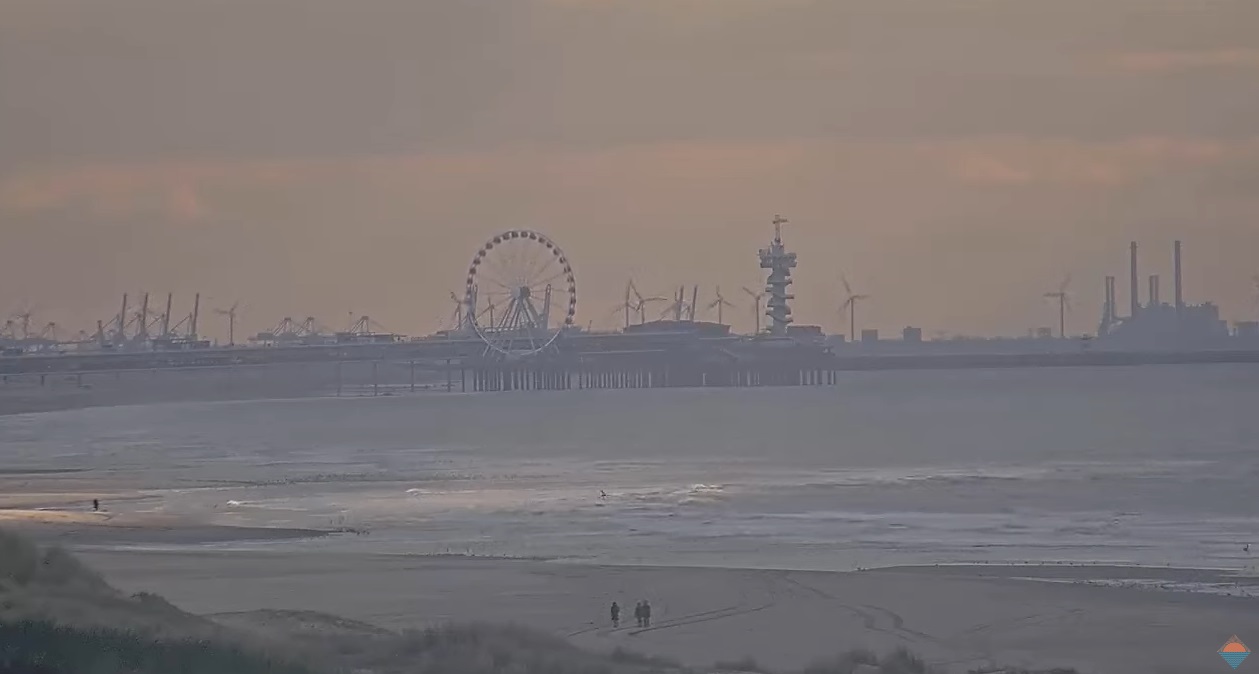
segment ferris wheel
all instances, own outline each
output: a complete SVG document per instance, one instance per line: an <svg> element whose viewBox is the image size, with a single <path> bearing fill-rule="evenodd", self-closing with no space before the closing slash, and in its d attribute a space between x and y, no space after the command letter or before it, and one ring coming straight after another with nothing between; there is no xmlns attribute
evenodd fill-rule
<svg viewBox="0 0 1259 674"><path fill-rule="evenodd" d="M571 264L558 245L541 233L528 230L511 230L493 237L478 250L468 269L464 302L466 323L487 346L487 352L509 357L534 355L550 347L564 330L573 327L576 306L576 283Z"/></svg>

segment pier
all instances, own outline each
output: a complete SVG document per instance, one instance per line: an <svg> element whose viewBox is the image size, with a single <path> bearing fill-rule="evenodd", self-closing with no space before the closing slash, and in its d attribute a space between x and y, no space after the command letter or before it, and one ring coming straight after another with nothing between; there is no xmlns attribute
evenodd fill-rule
<svg viewBox="0 0 1259 674"><path fill-rule="evenodd" d="M775 215L773 239L757 253L766 284L758 290L743 289L754 298L758 324L754 335L733 335L720 310L729 303L717 292L718 322L697 321L698 289L678 288L660 320L647 320L646 305L667 297L643 297L631 280L625 289L623 330L599 332L580 329L576 321L577 280L570 258L548 236L532 230L510 230L490 238L474 255L466 273L464 296L453 295L455 329L412 340L384 331L368 316L360 316L349 330L331 333L309 317L302 322L287 318L241 345L234 344L236 305L219 311L229 319L229 345L215 346L198 334L200 295L194 297L191 313L177 321L168 294L162 314L151 311L148 294L142 295L139 314L130 314L127 294L112 321L98 321L96 335L68 350L48 348L48 340L31 335L28 311L19 325L11 320L1 336L22 348L0 351L0 386L71 386L83 390L109 382L121 392L131 383L162 380L211 397L246 386L278 393L315 390L341 395L349 389L377 396L402 391L496 392L697 387L828 386L839 384L844 372L882 370L1259 363L1259 334L1228 336L1215 306L1184 303L1180 279L1181 245L1175 245L1175 304L1160 303L1155 278L1149 305L1134 300L1130 317L1117 316L1113 277L1107 277L1104 319L1098 340L1060 338L1030 345L1008 339L997 352L994 344L921 340L921 332L907 327L904 341L826 338L819 326L795 325L791 305L796 254L789 251L783 237L784 218ZM1160 332L1195 337L1180 348L1176 340L1144 343L1138 336ZM864 297L849 290L850 333L856 331L853 302ZM1132 245L1132 294L1136 298L1136 245ZM1065 289L1051 295L1064 307Z"/></svg>

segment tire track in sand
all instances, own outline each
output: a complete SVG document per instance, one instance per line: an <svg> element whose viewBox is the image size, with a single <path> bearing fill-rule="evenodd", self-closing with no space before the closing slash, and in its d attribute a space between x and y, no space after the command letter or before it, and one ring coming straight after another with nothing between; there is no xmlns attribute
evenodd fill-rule
<svg viewBox="0 0 1259 674"><path fill-rule="evenodd" d="M905 621L899 614L887 608L870 604L855 605L846 603L832 594L792 577L789 572L780 572L779 579L811 594L832 601L839 607L853 614L861 619L866 629L887 634L911 641L927 641L935 643L942 643L940 639L932 635L905 627ZM879 613L892 624L889 628L881 625Z"/></svg>
<svg viewBox="0 0 1259 674"><path fill-rule="evenodd" d="M569 638L584 635L594 632L599 636L607 636L620 632L633 636L647 632L667 629L739 616L757 612L773 607L777 602L777 597L774 591L772 579L760 572L758 576L764 585L763 589L767 597L760 601L753 602L746 588L741 589L739 602L730 606L691 613L665 619L648 627L633 627L629 626L614 628L609 625L600 625L589 622L587 627L565 634Z"/></svg>
<svg viewBox="0 0 1259 674"><path fill-rule="evenodd" d="M648 628L641 628L625 626L615 628L610 626L591 623L589 627L569 633L565 637L573 637L597 631L601 636L618 632L633 634L640 632L674 626L675 622L684 620L691 621L698 619L708 620L733 615L737 615L746 607L741 603L732 606L684 615Z"/></svg>
<svg viewBox="0 0 1259 674"><path fill-rule="evenodd" d="M778 603L778 597L774 585L772 572L758 572L756 576L763 586L764 599L753 603L746 588L741 588L739 603L731 607L681 616L665 620L649 627L632 629L628 634L632 637L642 633L685 626L751 614L771 608Z"/></svg>
<svg viewBox="0 0 1259 674"><path fill-rule="evenodd" d="M959 645L952 643L953 639L944 639L922 632L905 627L905 622L902 616L887 608L871 604L856 606L842 602L839 598L825 591L791 577L784 571L780 577L785 582L812 594L833 601L838 606L860 617L867 629L910 641L927 642L962 656L952 660L929 663L935 666L963 663L982 664L990 667L994 666L990 652L978 649L970 645ZM885 619L891 622L890 628L881 626L877 615L871 611L882 615Z"/></svg>

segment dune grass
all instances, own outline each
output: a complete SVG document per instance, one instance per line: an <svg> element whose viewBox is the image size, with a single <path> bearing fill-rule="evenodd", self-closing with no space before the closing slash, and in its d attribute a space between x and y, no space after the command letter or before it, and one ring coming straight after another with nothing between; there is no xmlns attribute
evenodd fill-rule
<svg viewBox="0 0 1259 674"><path fill-rule="evenodd" d="M247 651L238 645L209 640L185 639L168 640L148 638L134 632L93 628L89 629L59 626L47 621L23 620L12 623L0 622L0 672L46 672L50 674L174 674L314 674L309 668Z"/></svg>

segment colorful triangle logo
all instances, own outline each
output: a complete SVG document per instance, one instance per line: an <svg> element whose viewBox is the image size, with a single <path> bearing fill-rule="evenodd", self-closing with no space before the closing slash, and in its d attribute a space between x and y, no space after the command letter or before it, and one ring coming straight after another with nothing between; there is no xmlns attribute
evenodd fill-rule
<svg viewBox="0 0 1259 674"><path fill-rule="evenodd" d="M1237 669L1240 665L1250 654L1250 650L1234 635L1219 649L1218 653L1233 669Z"/></svg>

